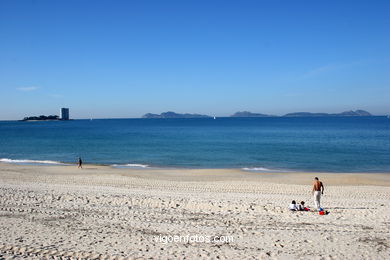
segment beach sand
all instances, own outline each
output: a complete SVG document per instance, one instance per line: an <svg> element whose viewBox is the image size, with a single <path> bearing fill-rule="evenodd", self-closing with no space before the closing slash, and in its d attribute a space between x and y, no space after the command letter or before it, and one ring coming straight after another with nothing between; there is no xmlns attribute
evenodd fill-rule
<svg viewBox="0 0 390 260"><path fill-rule="evenodd" d="M39 259L43 258L60 259L140 259L145 258L168 259L312 259L390 259L390 174L284 173L259 173L230 169L219 170L159 169L114 169L107 166L85 165L83 170L73 166L32 166L0 164L0 259ZM322 217L316 212L290 212L288 206L292 199L306 201L307 206L313 208L311 189L312 180L316 175L325 183L325 194L322 199L322 206L331 213ZM196 236L200 239L226 236L231 242L195 242ZM192 241L165 243L165 238L176 236L191 237Z"/></svg>

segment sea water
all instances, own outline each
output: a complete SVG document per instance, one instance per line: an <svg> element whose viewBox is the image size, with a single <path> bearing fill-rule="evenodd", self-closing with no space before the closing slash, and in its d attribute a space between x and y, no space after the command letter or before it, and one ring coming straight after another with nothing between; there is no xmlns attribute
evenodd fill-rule
<svg viewBox="0 0 390 260"><path fill-rule="evenodd" d="M386 117L310 117L225 118L177 119L114 119L24 122L18 121L0 121L0 162L38 164L64 164L75 163L80 156L87 163L111 165L115 167L145 168L150 167L199 168L239 168L250 171L311 171L334 172L390 172L390 119Z"/></svg>

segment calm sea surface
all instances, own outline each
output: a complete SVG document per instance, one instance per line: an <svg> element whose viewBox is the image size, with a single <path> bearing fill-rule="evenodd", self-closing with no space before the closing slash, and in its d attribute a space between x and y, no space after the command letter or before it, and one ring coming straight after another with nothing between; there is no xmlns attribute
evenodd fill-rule
<svg viewBox="0 0 390 260"><path fill-rule="evenodd" d="M337 172L390 172L390 119L385 117L339 117L317 118L234 118L200 119L114 119L32 122L0 121L0 162L31 163L39 163L39 161L51 161L69 163L75 163L79 155L86 163L92 163L114 165L118 167L174 167L197 168L243 168L256 171L314 171Z"/></svg>

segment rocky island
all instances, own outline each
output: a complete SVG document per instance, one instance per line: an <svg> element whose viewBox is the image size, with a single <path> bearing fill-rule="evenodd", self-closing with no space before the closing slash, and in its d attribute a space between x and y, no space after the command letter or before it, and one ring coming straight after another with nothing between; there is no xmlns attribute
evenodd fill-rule
<svg viewBox="0 0 390 260"><path fill-rule="evenodd" d="M372 116L369 112L362 110L357 110L353 111L347 111L339 113L322 113L302 112L298 112L290 113L280 116L282 117L341 117ZM182 114L170 111L159 114L148 113L142 116L142 118L211 118L211 116L199 114L192 114L188 113ZM247 111L239 111L230 116L231 117L241 118L248 117L246 118L252 117L250 118L259 117L281 117L279 116L259 113L254 113Z"/></svg>
<svg viewBox="0 0 390 260"><path fill-rule="evenodd" d="M229 117L273 117L273 115L270 115L258 113L254 113L247 111L243 111L241 112L237 112Z"/></svg>
<svg viewBox="0 0 390 260"><path fill-rule="evenodd" d="M289 113L283 116L286 117L336 117L355 116L371 116L373 115L368 112L363 110L358 110L354 111L350 110L352 111L347 111L340 113L319 113L301 112Z"/></svg>
<svg viewBox="0 0 390 260"><path fill-rule="evenodd" d="M57 115L51 115L47 116L43 115L37 116L23 117L25 118L19 121L52 121L63 120L65 121L70 120L69 117L69 108L61 108L61 118Z"/></svg>
<svg viewBox="0 0 390 260"><path fill-rule="evenodd" d="M195 114L188 114L190 113L181 114L169 111L170 112L165 112L160 114L156 114L148 113L142 116L142 118L180 118L209 118L211 117L207 115Z"/></svg>
<svg viewBox="0 0 390 260"><path fill-rule="evenodd" d="M57 120L61 120L58 115L52 115L46 116L42 115L40 116L36 116L26 117L22 120L20 121L40 121Z"/></svg>

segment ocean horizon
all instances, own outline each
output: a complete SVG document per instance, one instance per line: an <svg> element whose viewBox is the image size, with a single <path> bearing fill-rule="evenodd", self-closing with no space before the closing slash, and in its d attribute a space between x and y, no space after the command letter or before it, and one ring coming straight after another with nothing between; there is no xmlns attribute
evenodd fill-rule
<svg viewBox="0 0 390 260"><path fill-rule="evenodd" d="M108 119L22 122L18 121L0 121L0 162L5 163L54 165L63 165L74 164L80 156L86 164L108 165L118 168L235 168L249 171L272 172L308 171L323 172L390 172L390 119L384 116L372 116L370 117L298 117L294 118L278 117L254 118L236 118L220 117L216 119L210 118L164 119Z"/></svg>

